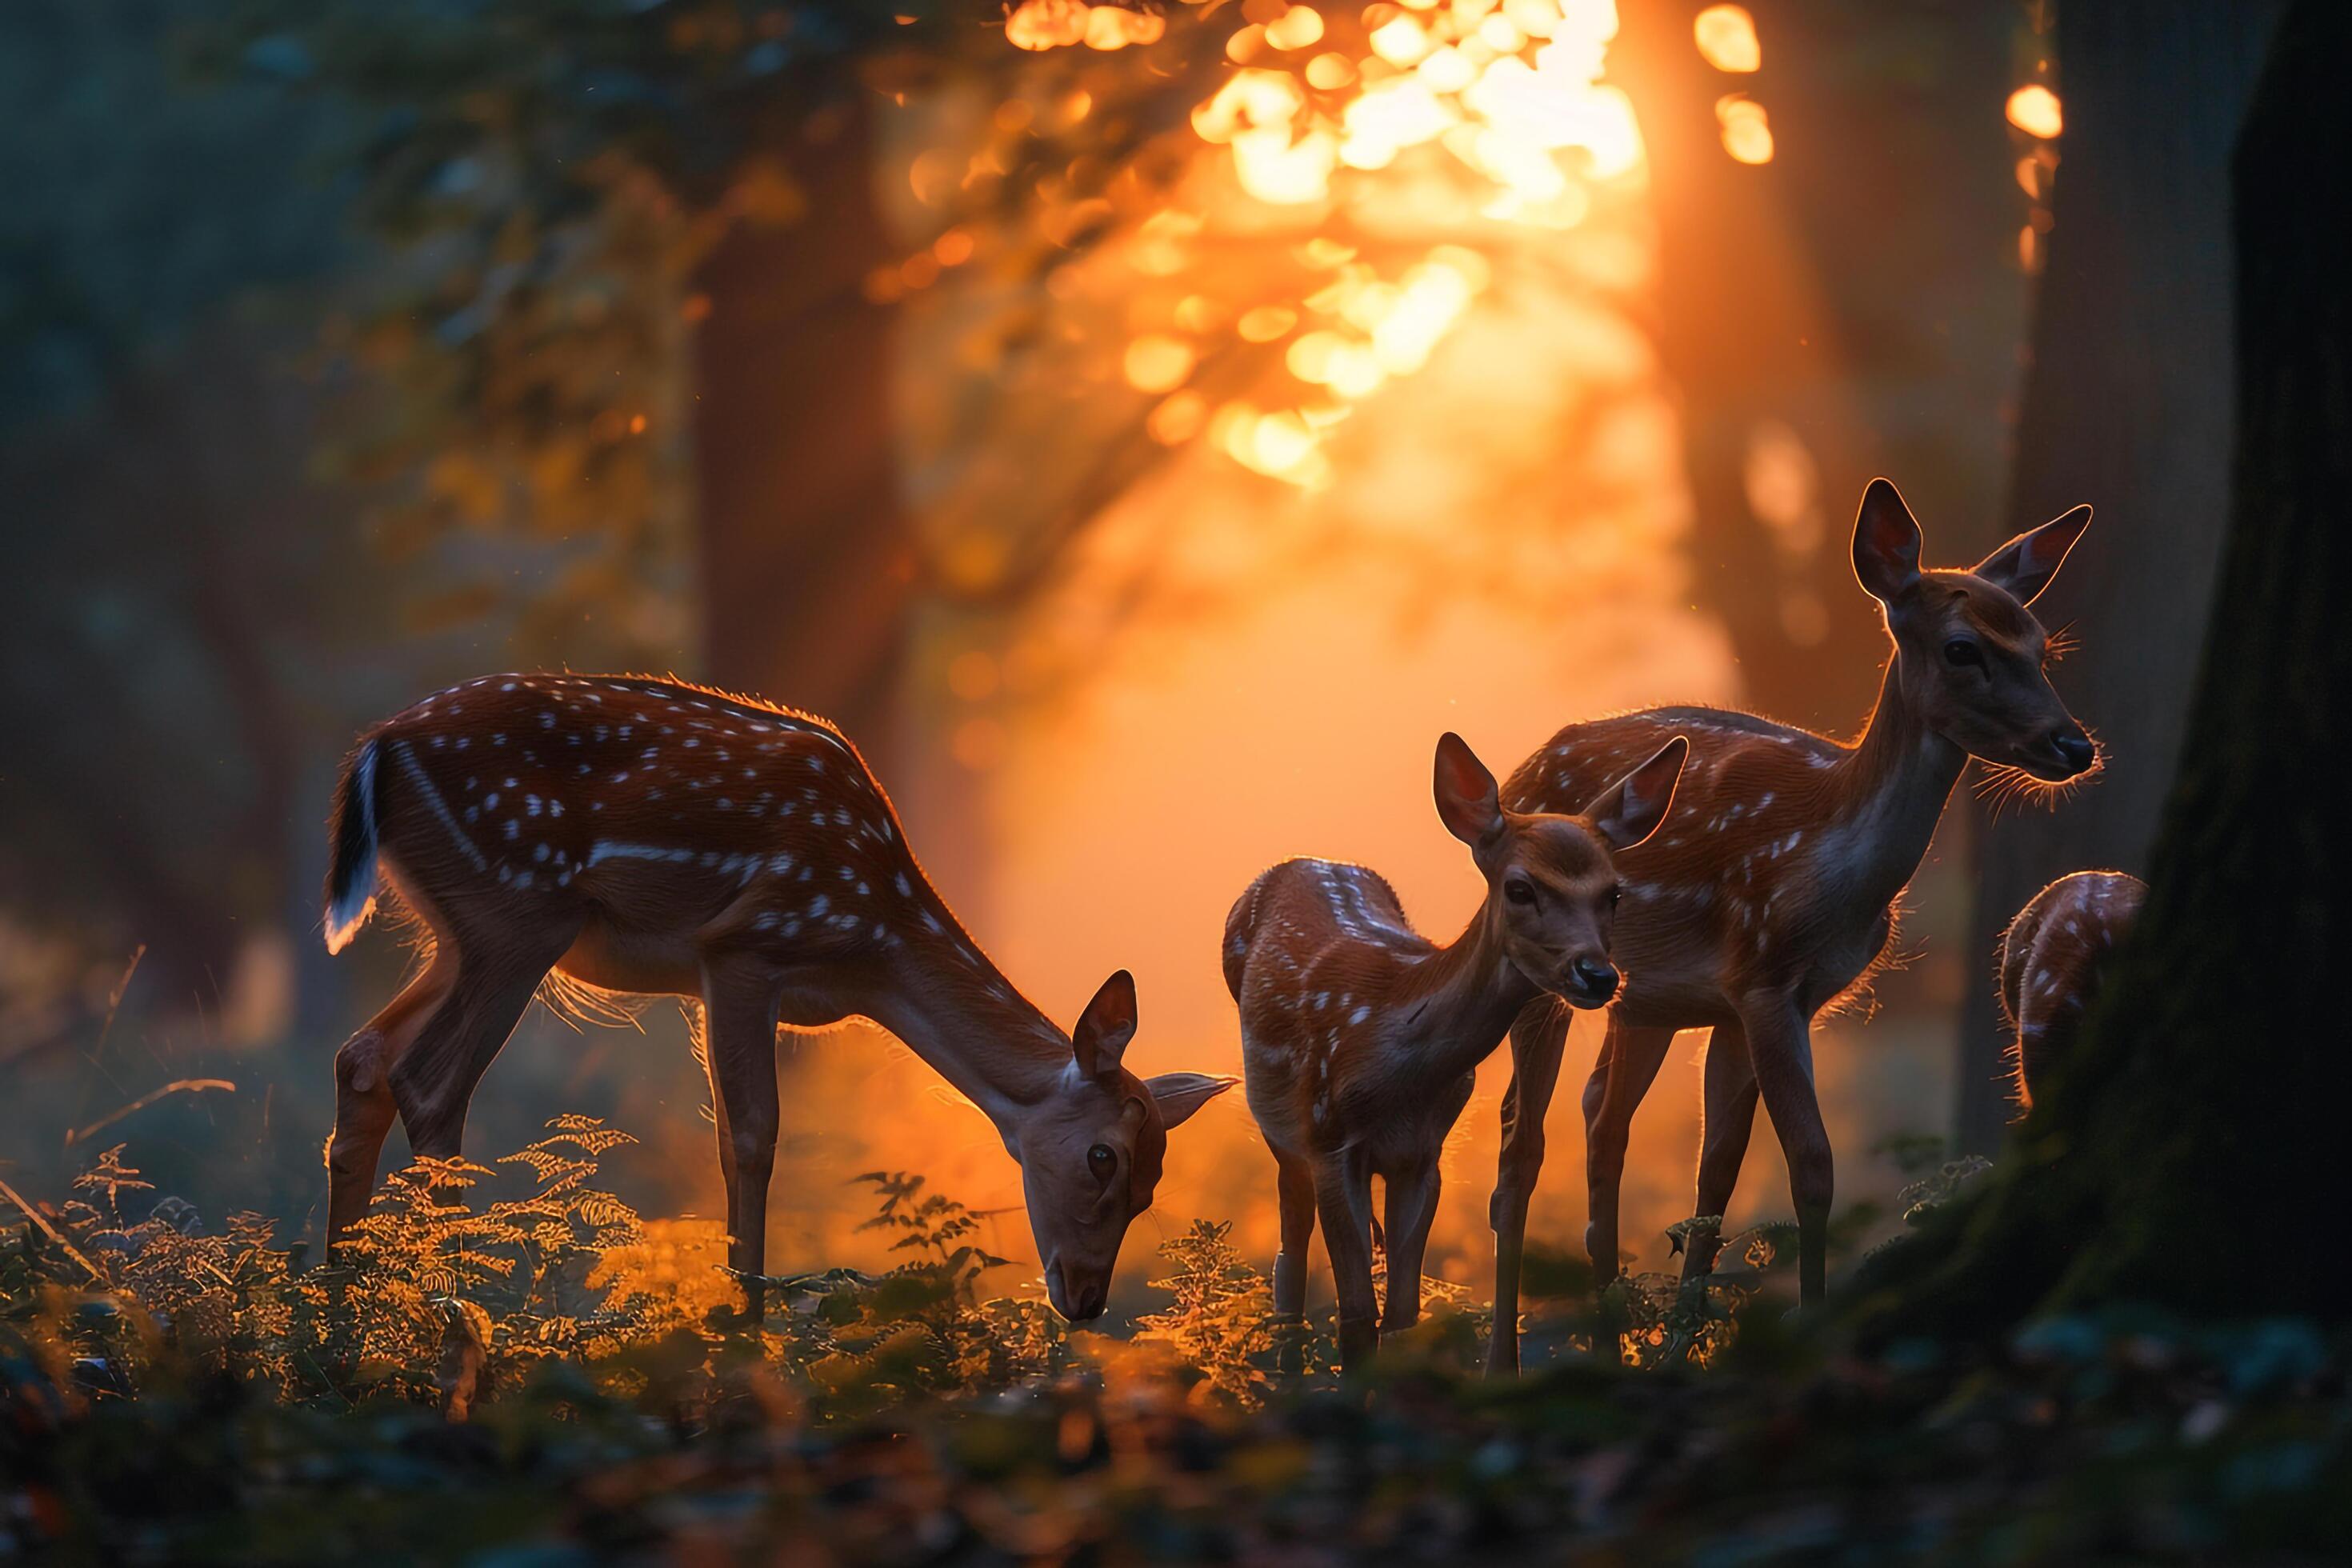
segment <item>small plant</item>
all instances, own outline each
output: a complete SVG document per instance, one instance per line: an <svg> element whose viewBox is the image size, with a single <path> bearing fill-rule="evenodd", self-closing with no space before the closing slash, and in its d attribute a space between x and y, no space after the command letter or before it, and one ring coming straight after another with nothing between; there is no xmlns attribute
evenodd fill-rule
<svg viewBox="0 0 2352 1568"><path fill-rule="evenodd" d="M1138 1342L1163 1345L1181 1363L1201 1372L1202 1385L1215 1396L1246 1407L1261 1404L1267 1383L1266 1369L1279 1348L1283 1331L1273 1321L1270 1286L1230 1242L1232 1222L1195 1219L1187 1230L1160 1245L1158 1251L1172 1267L1166 1278L1150 1280L1154 1288L1171 1291L1174 1299L1166 1310L1139 1319Z"/></svg>

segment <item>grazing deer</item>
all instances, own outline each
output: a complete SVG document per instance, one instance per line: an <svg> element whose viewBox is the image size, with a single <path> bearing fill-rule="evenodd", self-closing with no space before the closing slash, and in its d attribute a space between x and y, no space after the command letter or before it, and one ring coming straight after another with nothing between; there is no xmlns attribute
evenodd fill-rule
<svg viewBox="0 0 2352 1568"><path fill-rule="evenodd" d="M1440 819L1468 847L1487 884L1486 897L1459 939L1442 948L1414 931L1388 882L1366 868L1293 858L1261 874L1232 909L1226 926L1223 972L1240 1008L1247 1100L1277 1162L1281 1239L1274 1286L1276 1311L1295 1318L1304 1310L1306 1249L1319 1213L1337 1287L1343 1367L1357 1372L1372 1358L1381 1333L1418 1321L1423 1259L1440 1187L1439 1153L1470 1095L1475 1065L1496 1048L1519 1010L1542 993L1583 1008L1606 1005L1620 984L1609 952L1619 885L1612 856L1642 841L1664 817L1688 746L1674 738L1571 815L1505 812L1492 775L1456 734L1444 734L1435 750L1434 791ZM1383 1178L1388 1261L1386 1317L1376 1325L1370 1264L1370 1178Z"/></svg>
<svg viewBox="0 0 2352 1568"><path fill-rule="evenodd" d="M2070 1053L2086 1011L2098 994L2112 951L2134 923L2147 891L2145 882L2124 872L2095 870L2073 873L2053 881L2029 901L2003 932L1998 987L2003 1014L2012 1029L2016 1098L2021 1113L2032 1107L2033 1085Z"/></svg>
<svg viewBox="0 0 2352 1568"><path fill-rule="evenodd" d="M989 1116L1023 1173L1024 1194L1053 1307L1073 1321L1099 1315L1127 1226L1151 1203L1170 1131L1236 1080L1180 1072L1140 1080L1121 1065L1137 1022L1133 981L1124 970L1109 978L1066 1036L1014 990L957 921L908 849L891 805L851 743L824 721L675 680L520 674L487 677L438 693L370 730L352 755L338 789L325 927L330 952L346 947L371 913L380 876L430 931L434 949L425 969L337 1054L338 1114L330 1151L330 1247L365 1212L382 1144L396 1113L419 1155L455 1156L475 1088L551 968L593 988L700 997L729 1214L730 1266L749 1277L763 1272L766 1200L779 1122L776 1030L866 1016L897 1036Z"/></svg>
<svg viewBox="0 0 2352 1568"><path fill-rule="evenodd" d="M2018 536L1968 571L1921 569L1921 531L1892 483L1870 484L1860 505L1852 555L1859 583L1881 604L1895 652L1862 736L1849 745L1738 711L1670 707L1568 726L1522 765L1504 791L1512 809L1537 812L1580 800L1673 733L1687 733L1692 749L1671 822L1619 864L1625 891L1616 939L1629 978L1584 1093L1590 1204L1586 1249L1603 1280L1619 1272L1619 1187L1631 1119L1679 1028L1709 1026L1696 1215L1726 1211L1760 1096L1786 1154L1799 1220L1801 1300L1822 1298L1833 1165L1813 1086L1810 1026L1815 1015L1855 987L1888 944L1897 899L1926 852L1948 797L1972 754L2024 784L2079 780L2097 765L2098 751L2047 680L2050 638L2027 606L2042 592L2091 519L2086 506ZM1544 1118L1556 1083L1570 1016L1559 1006L1533 1009L1513 1027L1514 1072L1491 1219L1497 1237L1496 1315L1488 1370L1516 1368L1517 1284L1528 1205L1542 1159ZM1696 1236L1685 1260L1686 1280L1711 1270L1718 1239Z"/></svg>

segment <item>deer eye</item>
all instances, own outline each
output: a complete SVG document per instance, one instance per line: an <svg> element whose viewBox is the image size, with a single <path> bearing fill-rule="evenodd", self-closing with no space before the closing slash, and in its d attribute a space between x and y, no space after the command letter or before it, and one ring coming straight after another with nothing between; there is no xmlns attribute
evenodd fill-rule
<svg viewBox="0 0 2352 1568"><path fill-rule="evenodd" d="M1948 640L1943 647L1943 656L1948 665L1956 668L1981 667L1985 661L1981 647L1975 640L1964 637Z"/></svg>
<svg viewBox="0 0 2352 1568"><path fill-rule="evenodd" d="M1613 911L1619 905L1623 892L1623 886L1622 882L1612 885L1609 891L1608 899L1610 907Z"/></svg>
<svg viewBox="0 0 2352 1568"><path fill-rule="evenodd" d="M1533 906L1537 900L1535 890L1531 883L1522 879L1514 878L1506 882L1506 897L1511 903L1523 906Z"/></svg>
<svg viewBox="0 0 2352 1568"><path fill-rule="evenodd" d="M1089 1168L1098 1180L1107 1181L1116 1169L1116 1153L1108 1145L1097 1143L1088 1151Z"/></svg>

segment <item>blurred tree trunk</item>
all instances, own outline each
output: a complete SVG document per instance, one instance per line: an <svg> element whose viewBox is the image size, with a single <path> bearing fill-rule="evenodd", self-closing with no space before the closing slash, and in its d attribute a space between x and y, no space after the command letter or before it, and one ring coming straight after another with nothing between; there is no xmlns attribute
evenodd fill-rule
<svg viewBox="0 0 2352 1568"><path fill-rule="evenodd" d="M2189 708L2179 778L2165 807L2144 916L2070 1063L2037 1103L1990 1188L1866 1271L1859 1307L1878 1331L1998 1337L2025 1314L2129 1298L2220 1317L2296 1311L2341 1320L2347 1313L2337 1195L2319 1165L2340 1142L2346 1070L2337 962L2347 946L2347 820L2336 748L2352 665L2339 600L2352 572L2352 272L2346 268L2342 215L2352 208L2352 101L2339 77L2352 48L2352 10L2336 0L2298 0L2278 34L2235 157L2237 434L2229 528L2209 637Z"/></svg>
<svg viewBox="0 0 2352 1568"><path fill-rule="evenodd" d="M1993 484L2019 302L2015 271L2003 261L2022 213L2000 117L2013 14L1997 6L1944 9L1756 0L1763 68L1747 75L1718 72L1698 54L1692 23L1707 0L1651 0L1626 5L1611 69L1640 107L1660 241L1658 346L1681 398L1686 465L1694 500L1696 591L1731 632L1748 702L1772 716L1843 733L1857 727L1875 691L1886 649L1874 609L1853 585L1846 546L1854 503L1874 473L1892 473L1948 547L1969 541L1999 501ZM1780 433L1795 436L1810 489L1798 516L1759 517L1748 479L1751 460L1791 452ZM1753 166L1732 160L1720 142L1716 103L1727 94L1750 96L1768 109L1776 143L1770 163Z"/></svg>
<svg viewBox="0 0 2352 1568"><path fill-rule="evenodd" d="M2012 533L2087 501L2098 518L2037 610L2050 626L2070 625L2082 645L2056 677L2068 703L2106 742L2110 769L2091 789L2049 811L1977 818L1979 879L1960 1042L1958 1139L1965 1149L1990 1150L2011 1113L1990 960L2002 929L2036 889L2070 870L2106 866L2142 874L2179 755L2199 647L2187 629L2205 626L2228 503L2230 344L2229 155L2280 5L2269 0L2215 6L2200 0L2065 0L2056 10L2065 119L2046 268L2037 306L2008 529Z"/></svg>
<svg viewBox="0 0 2352 1568"><path fill-rule="evenodd" d="M891 390L891 310L866 299L863 283L873 269L898 260L874 195L874 127L862 98L819 111L792 169L804 183L809 210L795 223L740 222L702 267L697 284L709 302L696 344L695 451L703 562L708 676L717 681L835 719L873 759L890 749L897 684L909 634L915 574L914 536L898 495Z"/></svg>

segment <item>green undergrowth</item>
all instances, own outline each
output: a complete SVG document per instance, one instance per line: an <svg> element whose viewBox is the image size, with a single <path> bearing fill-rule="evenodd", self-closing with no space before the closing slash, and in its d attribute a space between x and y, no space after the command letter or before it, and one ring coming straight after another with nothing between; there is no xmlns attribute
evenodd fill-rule
<svg viewBox="0 0 2352 1568"><path fill-rule="evenodd" d="M1528 1269L1527 1377L1482 1379L1489 1316L1462 1286L1426 1280L1424 1321L1386 1340L1373 1376L1343 1384L1328 1318L1285 1325L1224 1222L1195 1221L1160 1246L1151 1281L1165 1301L1122 1338L1070 1329L1035 1298L992 1294L976 1215L907 1172L860 1176L896 1266L771 1277L765 1321L749 1326L715 1222L644 1217L595 1183L599 1159L626 1134L568 1116L530 1146L488 1164L428 1161L389 1177L348 1258L320 1268L253 1215L210 1225L110 1149L68 1198L0 1237L0 1548L52 1547L89 1559L565 1562L583 1551L772 1557L813 1563L1481 1560L1883 1561L2320 1560L2352 1534L2352 1422L2343 1345L2291 1319L2200 1328L2124 1310L2036 1324L1990 1355L1912 1340L1864 1358L1787 1315L1781 1226L1727 1235L1715 1283L1694 1293L1662 1273L1595 1285L1582 1261L1538 1252ZM1911 1149L1906 1209L1932 1213L1975 1173Z"/></svg>

